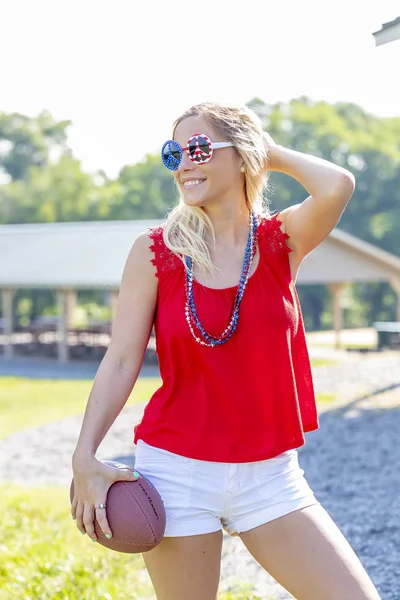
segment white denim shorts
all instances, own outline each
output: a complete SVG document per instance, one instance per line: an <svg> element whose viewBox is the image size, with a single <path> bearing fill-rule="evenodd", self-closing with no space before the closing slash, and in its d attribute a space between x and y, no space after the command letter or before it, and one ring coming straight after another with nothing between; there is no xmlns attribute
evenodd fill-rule
<svg viewBox="0 0 400 600"><path fill-rule="evenodd" d="M319 503L304 476L304 471L299 466L297 449L287 451L271 459L244 463L234 463L212 462L189 458L150 445L139 438L136 447L135 468L151 481L163 499L166 512L166 525L165 536L184 536L209 533L224 529L228 535L234 536L301 508Z"/></svg>

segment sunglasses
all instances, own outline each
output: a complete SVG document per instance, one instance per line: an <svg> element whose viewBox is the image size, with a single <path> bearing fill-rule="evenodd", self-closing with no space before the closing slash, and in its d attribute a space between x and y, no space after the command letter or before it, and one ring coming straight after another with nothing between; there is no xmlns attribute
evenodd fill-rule
<svg viewBox="0 0 400 600"><path fill-rule="evenodd" d="M177 170L182 160L184 150L194 164L204 164L210 161L211 158L215 149L233 146L232 142L213 142L204 134L196 134L190 137L185 148L183 148L174 140L169 140L163 144L161 154L162 160L165 166L171 170Z"/></svg>

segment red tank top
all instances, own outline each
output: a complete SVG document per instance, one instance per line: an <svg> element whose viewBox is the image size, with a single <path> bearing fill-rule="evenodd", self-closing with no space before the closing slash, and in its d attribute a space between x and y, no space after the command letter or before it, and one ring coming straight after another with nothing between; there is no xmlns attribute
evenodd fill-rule
<svg viewBox="0 0 400 600"><path fill-rule="evenodd" d="M237 329L227 343L214 347L203 346L194 340L185 317L185 270L182 261L163 244L163 225L148 229L158 278L158 301L155 322L156 346L162 383L146 406L141 420L134 427L134 445L140 438L149 444L186 457L210 461L243 463L267 459L305 444L304 433L319 428L312 375L299 299L290 273L288 235L281 231L279 213L270 218L261 217L258 229L259 262L255 271L250 277L242 301ZM197 313L204 328L212 335L219 335L228 324L237 288L212 289L194 281L194 294Z"/></svg>

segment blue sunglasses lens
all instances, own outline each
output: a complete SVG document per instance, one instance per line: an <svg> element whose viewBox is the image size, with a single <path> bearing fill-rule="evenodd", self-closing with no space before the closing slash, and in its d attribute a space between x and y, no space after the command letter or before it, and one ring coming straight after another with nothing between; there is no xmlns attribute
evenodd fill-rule
<svg viewBox="0 0 400 600"><path fill-rule="evenodd" d="M168 140L170 141L165 142L162 148L161 154L162 160L164 164L168 169L173 170L177 170L179 166L182 159L182 149L178 143L172 140Z"/></svg>

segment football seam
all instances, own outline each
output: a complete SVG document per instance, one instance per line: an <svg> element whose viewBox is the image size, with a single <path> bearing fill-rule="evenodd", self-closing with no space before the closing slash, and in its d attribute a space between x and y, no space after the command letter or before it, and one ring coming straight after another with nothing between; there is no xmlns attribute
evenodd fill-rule
<svg viewBox="0 0 400 600"><path fill-rule="evenodd" d="M126 485L126 482L122 481L122 482L125 486L126 487L129 494L134 499L136 503L143 515L144 515L153 535L154 541L156 541L156 535L151 523L147 517L147 516L143 510L139 503L133 494L132 495L128 485Z"/></svg>
<svg viewBox="0 0 400 600"><path fill-rule="evenodd" d="M143 542L142 545L147 546L152 546L157 539L155 532L150 522L142 508L136 499L134 495L132 495L130 491L129 486L127 486L125 481L121 481L127 489L129 494L135 501L140 510L145 517L146 521L148 524L150 529L153 536L153 542ZM132 545L130 540L124 541L126 540L120 540L113 538L118 543L128 547ZM73 479L70 488L70 496L71 494L73 483ZM100 525L96 517L95 518L101 530ZM71 504L73 498L70 498Z"/></svg>

